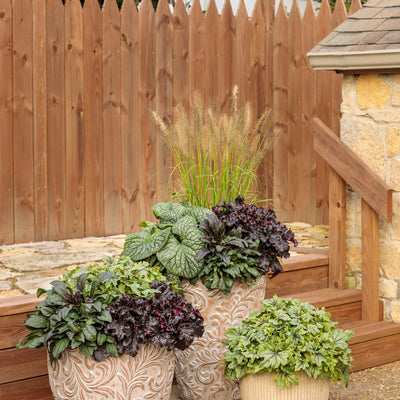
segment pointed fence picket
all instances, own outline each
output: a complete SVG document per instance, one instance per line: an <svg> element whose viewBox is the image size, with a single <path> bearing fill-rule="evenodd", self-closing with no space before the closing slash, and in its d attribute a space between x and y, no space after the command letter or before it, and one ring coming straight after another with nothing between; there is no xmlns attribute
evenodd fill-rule
<svg viewBox="0 0 400 400"><path fill-rule="evenodd" d="M49 0L45 2L26 0L0 0L0 66L5 78L0 86L0 121L2 129L0 140L0 244L131 232L137 229L139 221L151 218L151 205L164 200L171 192L167 185L171 160L150 111L155 110L164 118L173 118L175 107L180 103L189 111L194 91L199 91L207 103L213 103L217 110L228 112L232 87L238 84L241 104L249 101L255 113L254 118L270 106L275 117L274 129L280 129L279 137L258 170L260 199L272 198L280 218L287 221L300 220L314 224L328 222L328 173L325 162L312 149L311 119L317 116L338 134L341 96L341 77L331 72L314 72L305 54L336 26L348 17L343 0L338 0L332 13L327 0L323 0L317 15L310 0L302 17L295 1L289 16L281 4L275 16L273 0L258 0L250 19L242 0L235 16L228 0L219 16L214 0L205 14L196 0L188 14L182 0L178 0L172 12L166 0L161 0L155 12L150 0L143 0L139 11L132 0L125 0L119 11L115 0L107 0L101 9L97 0L86 0L82 8L80 0ZM349 13L361 8L360 0L354 0Z"/></svg>

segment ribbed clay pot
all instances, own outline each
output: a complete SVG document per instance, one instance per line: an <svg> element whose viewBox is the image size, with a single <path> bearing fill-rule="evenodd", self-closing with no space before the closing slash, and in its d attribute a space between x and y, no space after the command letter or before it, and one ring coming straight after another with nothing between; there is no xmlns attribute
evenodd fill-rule
<svg viewBox="0 0 400 400"><path fill-rule="evenodd" d="M250 311L260 307L261 303L265 296L266 284L266 276L260 276L253 287L241 282L235 282L231 293L227 296L217 290L207 290L199 279L195 286L187 282L183 283L184 294L185 299L192 303L193 307L199 310L204 318L205 332L201 338L196 338L191 346L183 351L175 350L176 360L175 375L178 387L178 391L182 400L241 400L238 383L230 382L223 378L224 366L220 364L227 349L222 343L227 326L239 323L249 315Z"/></svg>
<svg viewBox="0 0 400 400"><path fill-rule="evenodd" d="M134 358L127 355L116 357L109 357L103 361L98 362L91 358L84 357L78 349L64 351L59 359L55 361L54 368L48 360L48 367L50 386L54 396L54 400L72 399L77 400L97 400L102 399L125 400L136 400L140 399L163 400L169 399L173 380L175 359L173 352L155 344L149 343L141 346L139 353Z"/></svg>
<svg viewBox="0 0 400 400"><path fill-rule="evenodd" d="M299 383L298 385L290 385L290 387L279 388L277 384L274 380L274 374L249 374L240 379L240 389L242 397L242 400L328 400L330 389L330 380L323 378L316 379L310 378L306 373L302 372L297 375Z"/></svg>

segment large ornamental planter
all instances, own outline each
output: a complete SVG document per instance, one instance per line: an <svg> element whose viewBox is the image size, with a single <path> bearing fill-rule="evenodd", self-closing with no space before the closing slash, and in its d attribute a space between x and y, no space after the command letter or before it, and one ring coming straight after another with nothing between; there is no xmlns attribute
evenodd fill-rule
<svg viewBox="0 0 400 400"><path fill-rule="evenodd" d="M292 385L289 387L280 388L274 380L274 374L249 374L240 379L240 389L242 400L328 400L330 389L330 380L323 378L315 379L308 377L306 373L302 372L297 374L298 385Z"/></svg>
<svg viewBox="0 0 400 400"><path fill-rule="evenodd" d="M240 323L251 311L259 307L265 296L266 284L266 275L259 277L253 286L239 281L235 282L230 294L226 295L217 289L213 290L207 290L200 280L194 285L183 281L184 297L192 306L200 311L204 318L204 333L202 337L194 340L191 346L184 351L175 350L176 360L175 375L181 398L185 400L198 400L202 399L213 400L236 400L241 398L238 384L224 379L224 368L221 364L226 348L222 343L227 325Z"/></svg>
<svg viewBox="0 0 400 400"><path fill-rule="evenodd" d="M142 345L137 355L133 358L127 354L119 357L109 357L99 363L91 357L86 357L77 349L64 351L59 359L53 361L53 366L48 360L48 369L50 386L55 400L75 399L84 400L112 399L119 400L136 400L140 399L163 400L169 399L173 380L175 363L174 354L166 348L152 343Z"/></svg>

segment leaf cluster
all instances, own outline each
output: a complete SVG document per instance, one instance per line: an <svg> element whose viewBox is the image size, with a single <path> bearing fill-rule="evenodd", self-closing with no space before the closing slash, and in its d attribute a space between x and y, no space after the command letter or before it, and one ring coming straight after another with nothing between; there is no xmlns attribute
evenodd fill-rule
<svg viewBox="0 0 400 400"><path fill-rule="evenodd" d="M18 344L17 348L23 347L40 348L46 346L48 350L51 363L68 347L72 349L78 348L86 357L96 356L98 348L104 348L104 353L108 354L117 355L114 339L103 332L103 327L106 322L111 322L111 315L106 309L113 299L111 295L98 291L99 283L108 278L109 274L103 272L92 283L87 282L87 274L83 274L78 277L75 288L68 287L64 281L51 281L51 290L38 289L37 293L38 297L45 293L45 298L39 305L39 310L29 313L25 325L31 332Z"/></svg>
<svg viewBox="0 0 400 400"><path fill-rule="evenodd" d="M107 308L113 320L105 326L105 333L114 338L119 354L129 353L133 357L138 353L140 344L149 342L156 343L171 350L175 347L183 350L191 345L195 337L199 337L204 333L203 316L171 288L173 287L165 282L152 282L151 287L159 292L150 298L138 298L131 295L124 295L116 302Z"/></svg>
<svg viewBox="0 0 400 400"><path fill-rule="evenodd" d="M148 262L134 262L123 254L119 259L105 259L103 264L94 264L87 267L83 267L79 266L72 270L65 273L63 279L70 288L76 286L78 278L83 274L87 274L87 283L95 282L101 274L107 273L107 278L98 282L97 290L102 293L107 293L114 301L121 297L122 293L136 296L142 298L149 297L158 292L150 287L150 283L157 281L165 281L166 277L162 274L157 267L149 268ZM86 290L85 294L88 294Z"/></svg>
<svg viewBox="0 0 400 400"><path fill-rule="evenodd" d="M206 288L211 290L219 288L226 296L230 293L235 280L239 280L251 284L253 280L260 276L257 260L262 255L258 250L259 244L258 240L251 240L243 234L240 228L234 229L229 229L225 223L219 220L215 214L208 214L205 220L200 224L200 228L203 233L202 239L204 246L198 253L197 258L204 261L204 267L199 276Z"/></svg>
<svg viewBox="0 0 400 400"><path fill-rule="evenodd" d="M152 207L153 213L160 223L144 222L140 224L144 228L141 232L132 234L127 236L124 246L123 254L135 261L147 261L152 265L157 264L161 266L163 272L171 274L176 277L181 277L190 279L198 276L203 267L202 262L198 260L196 256L202 245L202 234L199 228L199 224L211 210L201 207L194 206L187 201L182 203L158 203Z"/></svg>
<svg viewBox="0 0 400 400"><path fill-rule="evenodd" d="M283 270L280 262L280 258L289 258L290 242L297 246L297 242L294 238L293 232L289 229L280 221L278 221L275 211L251 204L246 204L242 196L238 196L234 201L226 203L222 201L215 206L212 210L221 222L225 224L225 230L227 235L235 236L239 230L242 238L246 239L249 243L252 242L257 245L257 250L260 254L255 256L256 262L259 269L265 273L270 272L273 277Z"/></svg>
<svg viewBox="0 0 400 400"><path fill-rule="evenodd" d="M228 347L222 362L225 366L225 376L230 380L242 378L245 374L275 373L274 379L280 388L298 383L295 372L304 371L312 378L325 377L334 381L344 379L348 384L348 376L352 358L348 343L355 332L336 329L337 323L331 321L330 314L323 309L318 309L309 304L291 298L283 299L275 296L271 299L264 300L261 308L250 313L249 317L240 324L228 327L223 343Z"/></svg>
<svg viewBox="0 0 400 400"><path fill-rule="evenodd" d="M147 332L154 328L146 324L161 318L171 319L171 315L180 315L188 310L202 320L200 314L192 309L175 291L177 287L168 283L157 267L151 267L145 262L137 263L122 255L120 259L107 261L102 265L95 264L88 267L79 267L65 274L62 280L52 281L50 290L38 289L37 296L46 295L37 310L29 314L25 324L30 332L16 347L40 348L46 346L48 350L51 362L59 358L62 352L68 348L72 349L79 348L83 355L100 361L109 356L119 356L121 347L118 337L107 333L106 326L115 323L109 309L109 305L115 317L129 313L130 309L123 309L128 305L118 301L124 296L129 296L133 302L145 302L164 291L158 305L148 309L146 314L140 311L142 320L141 327ZM187 327L183 324L183 334L178 323L168 325L170 337L169 346L175 339L178 346L183 347L191 333L185 335L185 330L196 328L193 334L203 333L192 320L192 327Z"/></svg>

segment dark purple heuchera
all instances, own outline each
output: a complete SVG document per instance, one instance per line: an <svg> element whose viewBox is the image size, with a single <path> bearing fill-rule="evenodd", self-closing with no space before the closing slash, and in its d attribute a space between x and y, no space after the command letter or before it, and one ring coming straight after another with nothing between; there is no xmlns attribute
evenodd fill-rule
<svg viewBox="0 0 400 400"><path fill-rule="evenodd" d="M239 196L233 202L226 203L222 201L215 206L212 210L217 215L218 219L226 225L227 229L227 233L240 229L242 236L254 241L259 240L259 245L257 249L261 254L257 259L258 267L267 272L271 271L273 277L283 270L278 258L289 258L290 241L297 247L297 242L294 238L294 233L281 222L277 220L275 211L270 209L262 208L252 204L245 204L243 197Z"/></svg>
<svg viewBox="0 0 400 400"><path fill-rule="evenodd" d="M114 338L119 355L127 353L133 357L138 353L140 344L149 342L157 343L171 351L174 347L183 350L190 346L195 337L199 337L204 333L203 318L200 312L196 310L177 293L173 290L171 285L164 282L156 282L150 284L151 288L161 292L149 298L138 298L131 295L124 295L107 309L111 314L112 322L106 324L104 332Z"/></svg>

